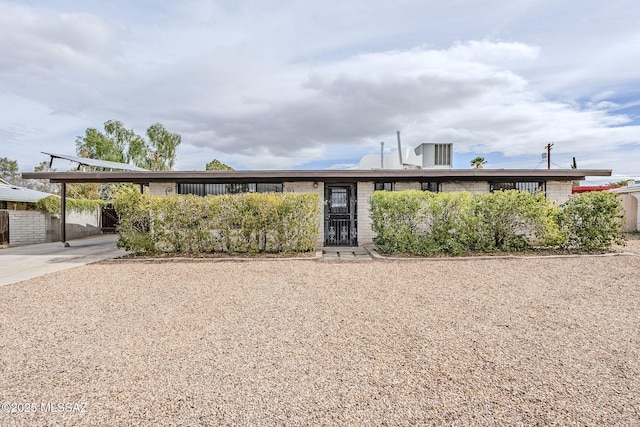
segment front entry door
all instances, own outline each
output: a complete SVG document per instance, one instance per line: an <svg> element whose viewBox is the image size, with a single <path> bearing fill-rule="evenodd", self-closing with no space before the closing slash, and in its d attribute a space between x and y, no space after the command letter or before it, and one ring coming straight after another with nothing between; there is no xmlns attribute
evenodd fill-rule
<svg viewBox="0 0 640 427"><path fill-rule="evenodd" d="M355 184L349 185L325 185L325 246L357 246L357 218L356 214L357 202Z"/></svg>

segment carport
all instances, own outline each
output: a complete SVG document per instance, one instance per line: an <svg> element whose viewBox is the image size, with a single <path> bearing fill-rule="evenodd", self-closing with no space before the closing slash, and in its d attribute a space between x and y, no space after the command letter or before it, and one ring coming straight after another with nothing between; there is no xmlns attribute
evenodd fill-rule
<svg viewBox="0 0 640 427"><path fill-rule="evenodd" d="M60 229L61 241L65 247L69 246L66 236L66 187L67 183L89 183L93 182L97 183L118 182L134 182L129 180L115 181L101 178L93 179L83 173L71 172L73 176L68 177L67 173L47 172L36 172L32 173L22 173L23 179L49 179L51 183L61 183L61 210ZM78 164L77 170L80 171L85 167L90 167L108 174L115 170L128 172L135 171L149 171L146 169L123 163L60 154L43 152L42 153L50 156L49 168L52 168L54 159L60 159L70 161ZM145 183L148 185L148 182L140 182L141 192ZM60 174L65 178L55 178Z"/></svg>

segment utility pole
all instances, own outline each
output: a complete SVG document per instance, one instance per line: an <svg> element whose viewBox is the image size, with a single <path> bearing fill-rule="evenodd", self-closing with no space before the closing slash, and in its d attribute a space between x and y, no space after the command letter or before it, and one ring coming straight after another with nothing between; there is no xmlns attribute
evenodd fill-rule
<svg viewBox="0 0 640 427"><path fill-rule="evenodd" d="M551 143L548 143L546 147L547 151L547 169L550 169L551 167L551 159L550 155L551 151L551 147L555 144Z"/></svg>

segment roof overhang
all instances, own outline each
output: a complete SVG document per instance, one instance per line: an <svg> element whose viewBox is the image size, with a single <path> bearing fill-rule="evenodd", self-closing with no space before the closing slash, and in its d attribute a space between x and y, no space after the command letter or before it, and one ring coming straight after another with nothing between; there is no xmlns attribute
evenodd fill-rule
<svg viewBox="0 0 640 427"><path fill-rule="evenodd" d="M418 181L422 180L455 181L518 180L557 180L561 181L582 180L589 176L611 176L612 170L594 169L480 169L410 169L406 170L390 169L373 169L371 170L256 170L234 171L161 171L91 172L35 172L22 174L24 179L48 179L53 183L128 183L147 184L154 182L206 183L243 182L315 181L332 182L384 181Z"/></svg>

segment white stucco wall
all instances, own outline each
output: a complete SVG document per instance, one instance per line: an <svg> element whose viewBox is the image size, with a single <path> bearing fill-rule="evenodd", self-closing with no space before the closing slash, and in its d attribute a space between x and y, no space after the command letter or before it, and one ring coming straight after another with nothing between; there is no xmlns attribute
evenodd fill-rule
<svg viewBox="0 0 640 427"><path fill-rule="evenodd" d="M625 214L625 223L622 229L623 232L631 232L640 230L640 193L633 193L631 194L627 193L618 195L621 201Z"/></svg>

